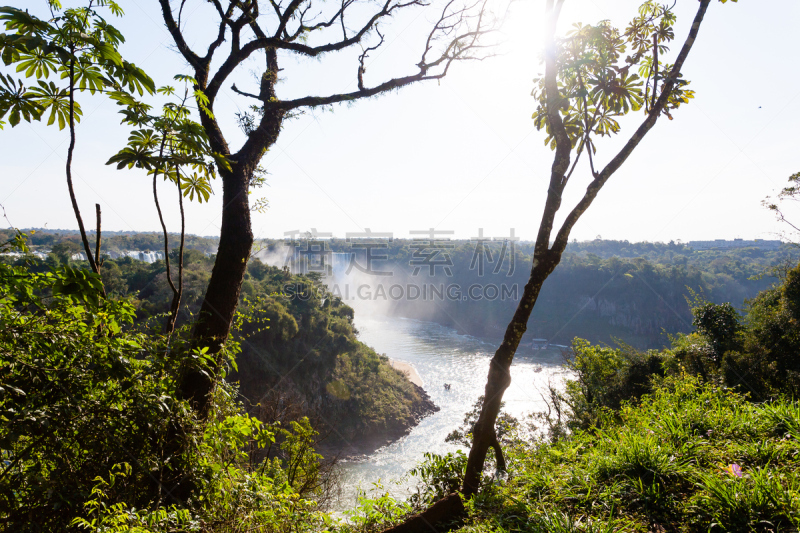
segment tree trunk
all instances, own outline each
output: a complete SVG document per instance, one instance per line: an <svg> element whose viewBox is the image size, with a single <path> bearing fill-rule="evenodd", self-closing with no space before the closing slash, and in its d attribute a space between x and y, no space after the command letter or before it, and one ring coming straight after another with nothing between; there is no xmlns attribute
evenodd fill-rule
<svg viewBox="0 0 800 533"><path fill-rule="evenodd" d="M286 111L265 106L264 113L257 128L249 134L244 144L237 153L231 155L226 141L215 119L205 112L200 113L201 122L208 136L211 147L218 153L228 155L232 168L218 168L223 184L223 200L219 247L207 290L192 333L191 349L209 348L207 353L211 356L211 368L204 372L193 363L185 364L180 385L180 394L183 399L189 400L198 418L206 419L209 413L210 399L220 361L219 353L230 332L253 242L248 194L251 181L260 161L269 148L277 141ZM275 98L274 86L278 78L277 52L271 48L267 53L267 69L262 76L261 98L265 103ZM207 84L208 71L196 71L196 77L202 88ZM212 109L214 101L210 97L208 108Z"/></svg>
<svg viewBox="0 0 800 533"><path fill-rule="evenodd" d="M177 290L173 295L170 314L166 328L167 335L171 335L174 331L180 307L183 289L183 267L185 240L185 213L183 203L183 195L180 186L180 173L179 166L175 164L176 175L178 178L176 185L178 196L181 220L181 224L180 243L178 253L178 283ZM168 262L168 248L165 234L165 252Z"/></svg>
<svg viewBox="0 0 800 533"><path fill-rule="evenodd" d="M96 262L89 243L80 211L74 190L72 175L72 162L76 143L75 126L75 109L74 92L75 76L74 71L75 61L74 57L70 60L69 69L69 86L68 90L69 98L69 123L70 140L68 151L66 165L66 175L69 194L74 213L76 217L83 246L90 266L93 272L99 275L99 268ZM106 298L104 286L101 290L102 297ZM74 46L70 46L70 51L74 56ZM98 247L99 245L99 233L98 235Z"/></svg>
<svg viewBox="0 0 800 533"><path fill-rule="evenodd" d="M248 195L248 187L252 171L235 164L231 171L220 171L223 183L223 205L219 247L209 283L192 335L192 349L208 348L208 353L213 355L218 366L218 355L229 334L253 241ZM204 419L208 414L209 398L213 385L213 377L194 365L186 367L180 389L182 397L190 401L199 418Z"/></svg>
<svg viewBox="0 0 800 533"><path fill-rule="evenodd" d="M199 421L205 421L210 414L211 396L220 364L220 352L229 334L253 241L247 190L252 172L247 173L245 169L235 163L230 171L220 170L223 186L223 208L219 247L209 283L201 308L195 321L190 347L191 351L207 348L207 360L202 368L190 354L183 354L182 368L178 388L178 398L190 401L193 412ZM171 421L167 431L164 457L175 458L170 468L162 467L162 484L167 487L170 498L176 503L187 501L197 489L196 482L181 461L186 446L191 442L186 435L192 432L195 426L187 427Z"/></svg>
<svg viewBox="0 0 800 533"><path fill-rule="evenodd" d="M421 513L414 515L410 517L402 523L382 532L384 533L437 533L450 530L453 525L454 520L463 515L465 511L462 499L457 493L452 493L433 504L432 506Z"/></svg>
<svg viewBox="0 0 800 533"><path fill-rule="evenodd" d="M179 292L174 283L171 276L171 265L169 255L169 238L168 233L161 208L157 192L157 180L160 168L156 167L153 173L153 183L152 188L154 201L156 208L164 239L164 255L166 271L166 278L169 286L173 294L173 298L170 308L170 315L165 326L165 333L170 336L174 329L174 324L176 312L175 310ZM160 160L163 156L166 143L167 132L163 130L159 155ZM179 167L176 166L176 172ZM179 191L181 187L178 185ZM166 168L164 172L166 175Z"/></svg>
<svg viewBox="0 0 800 533"><path fill-rule="evenodd" d="M514 315L506 330L503 341L491 361L485 389L485 397L480 416L473 430L473 442L470 452L462 492L467 498L476 493L479 487L484 463L489 448L500 449L496 434L495 425L504 392L511 383L510 370L514 355L527 328L527 323L537 299L544 281L555 268L560 260L560 255L546 253L547 258L543 260L535 258L530 278L524 289L522 297ZM498 467L504 466L502 453L498 453Z"/></svg>

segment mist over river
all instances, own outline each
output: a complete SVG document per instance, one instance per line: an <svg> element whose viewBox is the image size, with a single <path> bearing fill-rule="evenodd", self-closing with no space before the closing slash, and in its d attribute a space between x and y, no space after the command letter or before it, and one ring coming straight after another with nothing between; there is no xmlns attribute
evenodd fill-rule
<svg viewBox="0 0 800 533"><path fill-rule="evenodd" d="M369 455L340 463L343 492L335 507L339 509L351 508L355 505L358 488L370 490L373 483L380 481L394 496L402 497L412 493L415 481L401 478L422 460L425 452L444 454L459 447L445 442L445 437L460 425L465 415L483 392L490 360L501 339L489 341L458 333L453 329L431 322L373 314L365 309L356 308L355 321L360 340L394 360L408 363L414 367L424 382L424 388L440 411L423 419L408 435L381 448ZM546 409L542 396L547 389L548 381L560 386L567 373L561 368L562 358L560 348L534 350L530 347L521 347L511 368L512 382L504 397L506 411L513 416L521 417L529 413ZM445 391L444 383L452 385Z"/></svg>

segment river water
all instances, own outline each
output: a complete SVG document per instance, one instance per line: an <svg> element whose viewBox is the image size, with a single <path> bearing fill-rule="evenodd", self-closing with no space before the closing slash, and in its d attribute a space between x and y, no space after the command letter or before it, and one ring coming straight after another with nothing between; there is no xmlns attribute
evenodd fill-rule
<svg viewBox="0 0 800 533"><path fill-rule="evenodd" d="M423 419L408 435L379 449L368 456L340 463L343 491L335 507L341 510L355 506L358 489L369 490L379 481L395 497L405 497L413 491L415 480L405 477L407 472L421 461L425 452L444 454L459 447L445 442L445 437L461 425L465 414L483 393L490 360L498 343L458 334L455 330L430 322L356 312L355 321L360 340L391 359L412 364L424 382L424 388L440 411ZM560 348L537 350L522 348L517 354L511 369L512 383L504 396L506 412L519 418L529 413L546 410L544 399L549 382L559 387L566 376ZM444 383L450 383L450 390L445 390Z"/></svg>

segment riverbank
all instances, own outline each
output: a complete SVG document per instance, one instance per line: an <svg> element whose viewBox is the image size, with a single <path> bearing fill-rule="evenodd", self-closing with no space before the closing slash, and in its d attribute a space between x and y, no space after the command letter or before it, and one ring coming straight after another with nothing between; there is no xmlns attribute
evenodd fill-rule
<svg viewBox="0 0 800 533"><path fill-rule="evenodd" d="M391 359L390 358L389 362L392 367L400 371L405 374L409 381L415 385L422 388L424 387L424 383L421 377L415 368L411 364L404 362Z"/></svg>

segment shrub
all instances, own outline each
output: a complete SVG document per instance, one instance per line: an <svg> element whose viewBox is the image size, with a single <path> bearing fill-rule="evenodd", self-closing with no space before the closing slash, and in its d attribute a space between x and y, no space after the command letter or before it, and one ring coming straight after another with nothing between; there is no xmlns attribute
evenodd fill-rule
<svg viewBox="0 0 800 533"><path fill-rule="evenodd" d="M671 355L654 351L642 353L628 346L617 349L590 345L587 341L576 338L573 342L573 358L567 362L567 367L575 373L575 380L567 381L565 394L562 398L568 405L571 411L568 426L573 429L587 428L598 424L605 412L619 410L624 401L634 401L652 390L652 381L654 376L661 376L665 374L664 366Z"/></svg>
<svg viewBox="0 0 800 533"><path fill-rule="evenodd" d="M0 459L0 521L8 531L30 532L87 529L98 531L160 531L179 526L192 531L225 531L240 528L278 529L289 520L296 531L316 530L321 519L312 498L319 492L319 457L310 445L316 435L306 422L283 429L266 425L242 413L242 406L234 400L238 392L220 378L215 389L210 420L205 424L197 423L187 403L177 399L176 388L181 364L204 364L204 350L187 352L179 332L170 339L133 328L135 310L130 302L100 299L98 276L63 265L47 273L34 273L22 266L0 265ZM282 437L279 453L270 459L260 460L275 442L277 433ZM227 346L227 357L235 355L236 345Z"/></svg>

